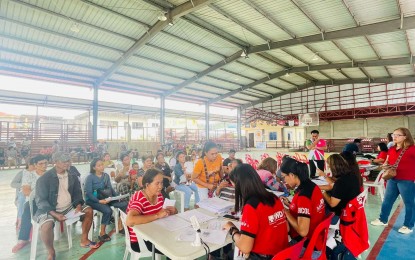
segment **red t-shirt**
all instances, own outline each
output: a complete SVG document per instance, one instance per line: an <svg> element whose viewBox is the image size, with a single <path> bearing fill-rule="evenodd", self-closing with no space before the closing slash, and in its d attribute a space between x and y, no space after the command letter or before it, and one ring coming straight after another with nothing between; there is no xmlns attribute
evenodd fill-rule
<svg viewBox="0 0 415 260"><path fill-rule="evenodd" d="M381 151L380 151L376 159L382 159L386 160L388 153L389 152Z"/></svg>
<svg viewBox="0 0 415 260"><path fill-rule="evenodd" d="M148 215L155 214L161 210L164 202L164 198L160 193L158 196L156 205L152 205L147 199L142 191L141 190L136 192L135 193L130 200L126 211L127 213L131 210L137 211L141 215ZM136 235L131 227L127 227L130 235L130 241L133 242L138 242L137 236Z"/></svg>
<svg viewBox="0 0 415 260"><path fill-rule="evenodd" d="M256 198L252 198L247 201L242 210L241 225L241 234L243 234L254 238L254 244L251 251L258 254L274 255L288 247L288 234L286 217L283 205L279 199L275 196L275 202L274 206L265 205Z"/></svg>
<svg viewBox="0 0 415 260"><path fill-rule="evenodd" d="M397 174L395 178L397 180L407 180L414 181L415 179L415 170L414 166L415 158L415 146L413 145L406 150L399 163L397 169ZM396 146L392 146L388 151L388 164L390 165L394 165L399 156L400 152L401 154L402 149L396 150Z"/></svg>
<svg viewBox="0 0 415 260"><path fill-rule="evenodd" d="M325 203L320 188L310 180L308 180L301 183L296 192L290 205L290 213L296 218L301 217L310 218L310 222L309 231L306 237L309 239L311 239L315 229L325 218ZM290 228L290 237L295 238L300 235L293 229L295 228ZM322 248L321 240L323 242L323 237L317 241L316 248L320 251Z"/></svg>

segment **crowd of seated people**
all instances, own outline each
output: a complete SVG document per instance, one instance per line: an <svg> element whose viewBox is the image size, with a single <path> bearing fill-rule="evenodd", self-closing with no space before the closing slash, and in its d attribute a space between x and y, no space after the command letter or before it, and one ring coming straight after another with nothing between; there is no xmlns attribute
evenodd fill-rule
<svg viewBox="0 0 415 260"><path fill-rule="evenodd" d="M113 213L112 206L127 213L126 222L131 241L131 248L140 253L139 239L131 227L150 222L177 213L177 209L173 207L162 208L164 198L169 198L169 192L175 189L185 193L184 210L189 210L193 193L195 206L199 201L215 197L234 202L234 211L239 212L242 224L239 230L232 222L226 223L223 228L227 230L235 244L243 254L250 255L250 259L271 259L279 252L305 239L304 251L318 226L333 212L335 216L332 221L337 222L350 204L363 192L363 185L355 155L351 152L346 151L340 154L333 154L328 157L326 170L316 169L319 176L327 181L327 185L316 185L310 177L309 165L288 156L284 157L280 165L271 157L263 158L257 170L235 157L236 151L231 150L227 159L223 160L216 143L207 141L199 155L196 150L179 151L174 155L174 159L167 163L162 152L157 153L156 158L149 154L141 157L141 165L133 159L130 152L126 151L120 155L119 163L114 163L108 154L104 153L102 158L94 158L90 164L90 171L82 187L79 180L80 174L70 168L70 155L60 152L56 153L53 159L55 166L47 172L42 168L44 157L32 158L26 170L22 172L22 182L15 181L13 186L16 190L16 200L23 209L19 215L20 223L19 242L13 249L13 253L28 244L27 226L30 231L30 211L24 201L31 192L36 206L35 219L41 226L41 237L48 252L48 259L56 257L53 245L53 226L56 221L65 221L65 214L71 210L84 212L80 245L87 248L97 248L99 244L88 239L87 235L93 219L92 208L103 213L98 240L103 243L111 240L106 229ZM390 211L390 205L400 193L408 207L414 206L405 198L411 194L405 185L409 179L414 180L413 174L406 173L407 161L413 159L413 139L405 129L399 128L393 133L395 145L387 153L387 158L383 162L395 163L400 152L405 153L402 159L402 167L398 169L398 179L388 183L387 194L388 201L384 202L379 220L373 221L373 225L385 225ZM363 243L358 251L350 247L349 237L345 236L333 250L325 250L325 239L321 233L313 249L312 259L317 259L324 253L329 259L341 255L354 259L369 246ZM210 258L216 259L233 256L231 245L211 253ZM413 226L411 213L407 211L404 226L401 233L409 233ZM106 199L120 194L129 194L125 199L113 202ZM367 224L365 229L359 230L364 238L367 231ZM146 247L151 250L152 244L146 241ZM340 230L344 230L344 223L340 222ZM84 188L85 197L81 194ZM279 197L275 194L283 194Z"/></svg>

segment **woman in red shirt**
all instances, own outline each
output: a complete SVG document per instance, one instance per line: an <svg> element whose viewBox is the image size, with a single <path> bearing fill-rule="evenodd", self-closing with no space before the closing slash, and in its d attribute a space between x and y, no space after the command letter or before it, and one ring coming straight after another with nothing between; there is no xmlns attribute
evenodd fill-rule
<svg viewBox="0 0 415 260"><path fill-rule="evenodd" d="M164 210L163 207L164 199L161 193L163 186L163 172L154 168L146 171L142 179L143 189L135 193L130 200L127 209L127 215L126 222L130 236L131 247L135 252L140 252L140 248L138 242L138 238L131 227L135 225L143 224L151 222L160 218L163 218L173 214L177 214L177 209L173 207L168 207ZM152 249L152 244L146 240L145 243L150 252ZM156 250L156 253L161 253Z"/></svg>
<svg viewBox="0 0 415 260"><path fill-rule="evenodd" d="M282 250L288 247L288 227L283 206L280 200L272 193L266 190L259 176L256 172L253 167L248 164L242 164L234 169L230 175L230 179L235 188L235 212L242 211L241 224L241 230L238 230L232 222L228 222L224 225L224 229L228 230L235 244L243 254L248 254L255 259L267 259L271 260L273 256Z"/></svg>
<svg viewBox="0 0 415 260"><path fill-rule="evenodd" d="M379 219L372 221L371 224L377 226L386 226L393 205L399 195L402 197L405 207L405 214L403 226L398 231L399 233L408 234L412 232L415 218L413 216L415 189L415 172L414 168L415 156L415 151L414 140L408 128L397 128L392 134L394 145L389 149L387 163L390 165L394 165L401 153L403 153L396 170L397 174L394 178L388 180L387 183L385 195L382 205Z"/></svg>
<svg viewBox="0 0 415 260"><path fill-rule="evenodd" d="M377 148L379 152L379 153L376 159L372 159L372 162L379 165L383 164L386 160L388 152L388 148L386 144L382 142L378 144Z"/></svg>
<svg viewBox="0 0 415 260"><path fill-rule="evenodd" d="M284 159L281 168L282 176L287 184L291 187L297 187L296 192L290 204L287 198L284 198L284 203L290 208L286 210L287 219L290 225L290 237L295 241L299 241L304 237L310 239L315 229L325 218L325 203L321 191L318 186L309 179L309 173L307 164L299 162L292 158L288 157ZM322 243L317 243L315 251L321 251L325 245ZM323 237L318 240L323 242Z"/></svg>

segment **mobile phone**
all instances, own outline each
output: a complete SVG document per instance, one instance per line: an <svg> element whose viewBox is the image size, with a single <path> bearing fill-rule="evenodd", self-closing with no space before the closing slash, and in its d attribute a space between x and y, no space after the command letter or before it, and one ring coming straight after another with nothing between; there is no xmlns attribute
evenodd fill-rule
<svg viewBox="0 0 415 260"><path fill-rule="evenodd" d="M240 220L238 219L240 218L232 215L226 214L222 217L236 220Z"/></svg>

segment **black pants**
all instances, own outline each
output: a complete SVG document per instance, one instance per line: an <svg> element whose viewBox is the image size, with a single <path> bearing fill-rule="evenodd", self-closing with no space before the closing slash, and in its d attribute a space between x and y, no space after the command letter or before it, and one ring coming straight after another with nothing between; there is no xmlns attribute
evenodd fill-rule
<svg viewBox="0 0 415 260"><path fill-rule="evenodd" d="M324 171L325 165L325 161L323 160L309 160L310 174L310 178L312 178L316 176L316 167L315 163L316 163L319 169L323 171Z"/></svg>
<svg viewBox="0 0 415 260"><path fill-rule="evenodd" d="M136 252L141 252L140 247L138 242L132 242L130 243L131 245L131 249ZM151 252L152 252L152 245L153 245L152 243L148 241L144 241L148 250ZM158 248L155 248L155 253L157 254L162 254L160 255L164 254L162 253L158 250L156 249ZM166 257L167 260L170 260L170 258ZM127 230L126 232L128 232Z"/></svg>

